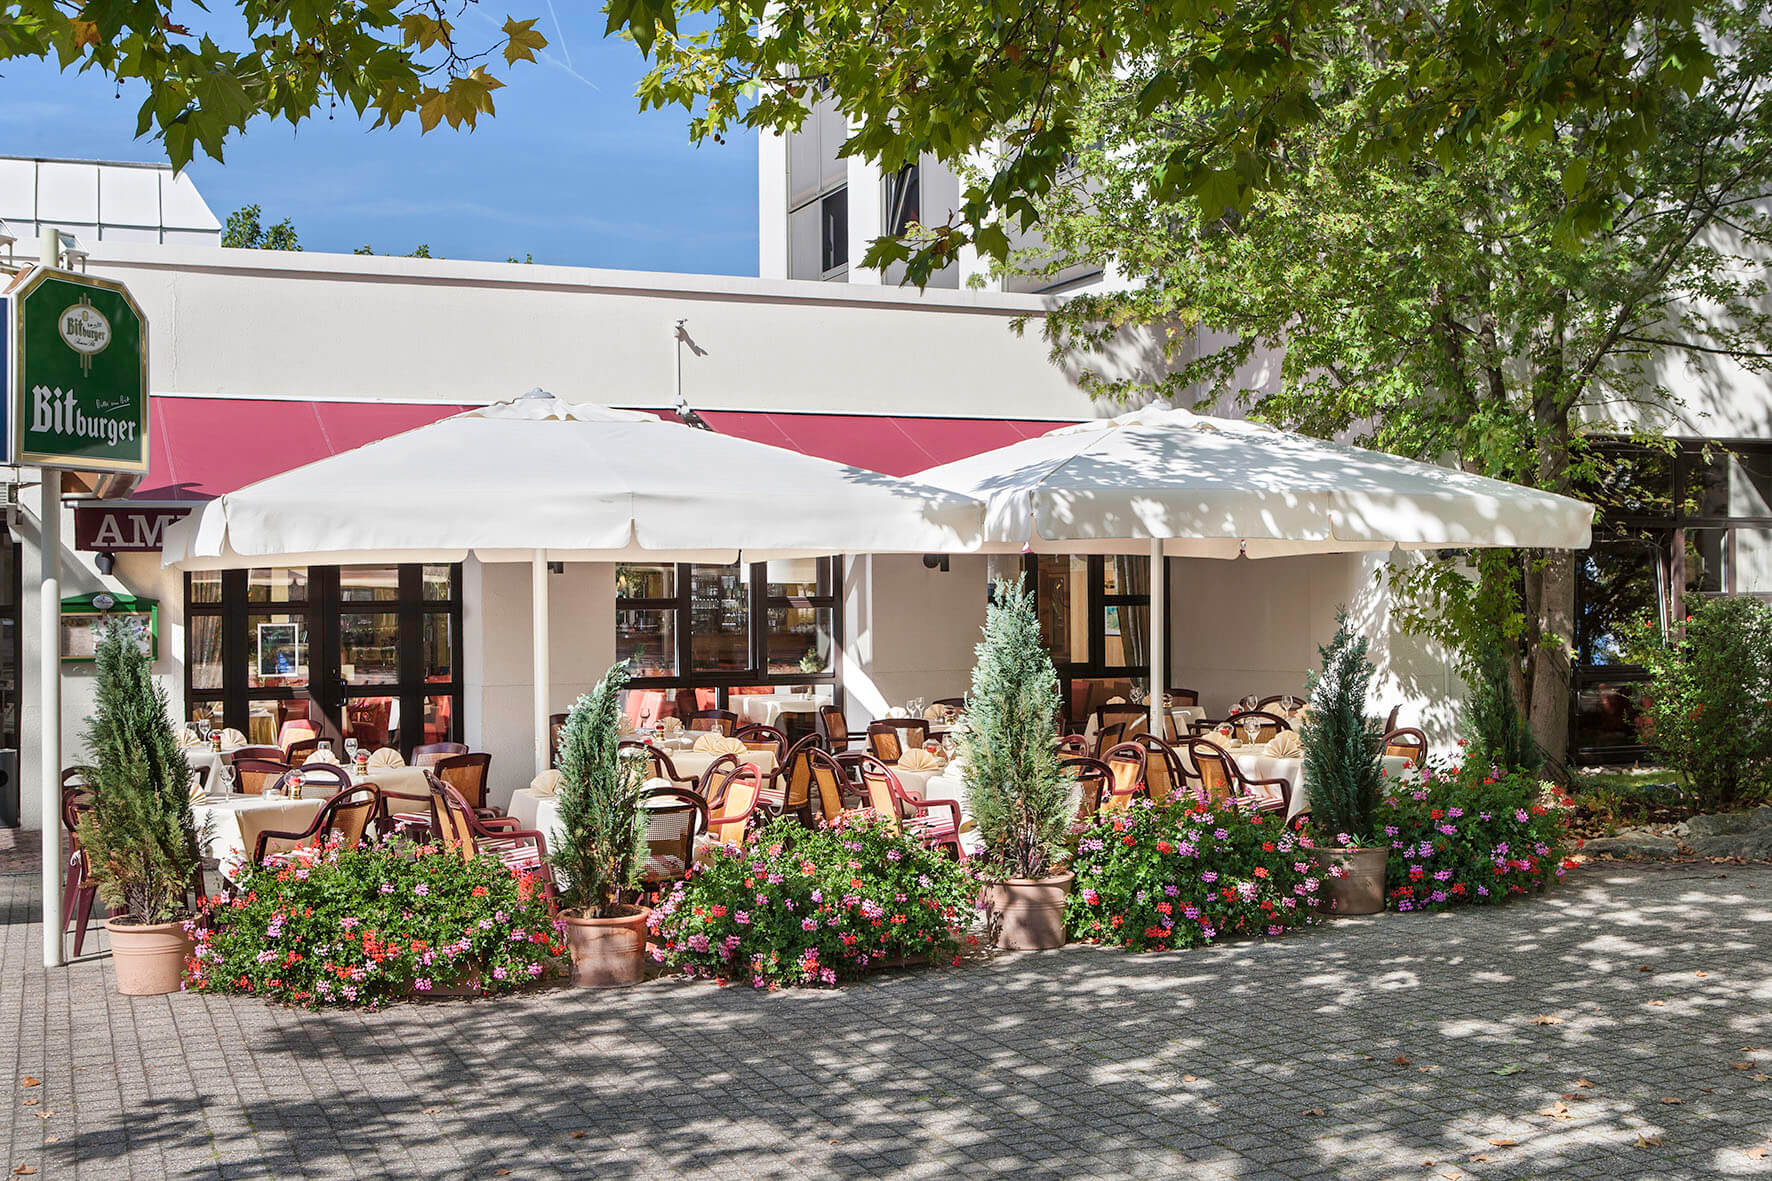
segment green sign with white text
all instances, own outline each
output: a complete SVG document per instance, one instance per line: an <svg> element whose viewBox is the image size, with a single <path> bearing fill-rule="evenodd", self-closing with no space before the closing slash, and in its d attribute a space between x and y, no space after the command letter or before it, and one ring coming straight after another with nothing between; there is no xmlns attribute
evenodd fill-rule
<svg viewBox="0 0 1772 1181"><path fill-rule="evenodd" d="M39 267L31 270L9 294L15 322L10 443L11 462L95 472L144 472L148 463L148 386L147 321L123 285L81 274Z"/></svg>

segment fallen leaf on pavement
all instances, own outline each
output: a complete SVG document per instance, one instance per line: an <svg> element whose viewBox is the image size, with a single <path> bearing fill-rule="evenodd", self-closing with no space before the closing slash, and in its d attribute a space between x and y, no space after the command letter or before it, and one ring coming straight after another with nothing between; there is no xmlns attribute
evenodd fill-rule
<svg viewBox="0 0 1772 1181"><path fill-rule="evenodd" d="M501 1176L509 1175L512 1171L508 1168L499 1168L494 1171L494 1175Z"/></svg>
<svg viewBox="0 0 1772 1181"><path fill-rule="evenodd" d="M1197 1075L1185 1073L1182 1076L1183 1081L1190 1082L1198 1081Z"/></svg>
<svg viewBox="0 0 1772 1181"><path fill-rule="evenodd" d="M1645 1003L1653 1007L1664 1007L1666 1002L1663 1000L1651 1000Z"/></svg>
<svg viewBox="0 0 1772 1181"><path fill-rule="evenodd" d="M1754 1081L1761 1082L1772 1081L1772 1075L1761 1073L1757 1073L1749 1077Z"/></svg>
<svg viewBox="0 0 1772 1181"><path fill-rule="evenodd" d="M583 1131L574 1131L570 1133L570 1137L574 1139L582 1139L586 1137L587 1133Z"/></svg>
<svg viewBox="0 0 1772 1181"><path fill-rule="evenodd" d="M1584 1077L1578 1079L1574 1085L1581 1088L1592 1089L1597 1085Z"/></svg>
<svg viewBox="0 0 1772 1181"><path fill-rule="evenodd" d="M1572 1120L1573 1116L1565 1103L1559 1101L1550 1108L1541 1111L1537 1114L1549 1116L1562 1120Z"/></svg>
<svg viewBox="0 0 1772 1181"><path fill-rule="evenodd" d="M1747 1156L1754 1159L1762 1159L1766 1158L1771 1150L1764 1146L1760 1146L1750 1149L1744 1150Z"/></svg>
<svg viewBox="0 0 1772 1181"><path fill-rule="evenodd" d="M1522 1071L1526 1068L1518 1064L1511 1064L1491 1070L1490 1073L1503 1077L1512 1075Z"/></svg>
<svg viewBox="0 0 1772 1181"><path fill-rule="evenodd" d="M1648 973L1653 971L1653 968L1649 965L1643 965L1638 968L1640 973Z"/></svg>
<svg viewBox="0 0 1772 1181"><path fill-rule="evenodd" d="M40 1085L40 1080L34 1077L26 1076L22 1081L22 1087L27 1088L36 1087Z"/></svg>
<svg viewBox="0 0 1772 1181"><path fill-rule="evenodd" d="M26 1176L35 1174L37 1170L34 1167L27 1164L22 1164L12 1169L12 1175L17 1176Z"/></svg>
<svg viewBox="0 0 1772 1181"><path fill-rule="evenodd" d="M1683 1105L1683 1100L1676 1097L1664 1097L1659 1101L1665 1105Z"/></svg>
<svg viewBox="0 0 1772 1181"><path fill-rule="evenodd" d="M1478 1153L1473 1155L1468 1158L1469 1163L1483 1163L1492 1160L1487 1154Z"/></svg>
<svg viewBox="0 0 1772 1181"><path fill-rule="evenodd" d="M1322 1117L1326 1115L1325 1109L1315 1108L1305 1109L1301 1114L1312 1117Z"/></svg>
<svg viewBox="0 0 1772 1181"><path fill-rule="evenodd" d="M38 1104L39 1100L34 1098L21 1101L23 1106L34 1106Z"/></svg>
<svg viewBox="0 0 1772 1181"><path fill-rule="evenodd" d="M1412 1065L1412 1060L1404 1054L1400 1054L1392 1060L1393 1065L1404 1066Z"/></svg>
<svg viewBox="0 0 1772 1181"><path fill-rule="evenodd" d="M436 1114L440 1112L442 1108L433 1106L423 1109L422 1113L427 1115L432 1114Z"/></svg>
<svg viewBox="0 0 1772 1181"><path fill-rule="evenodd" d="M1739 1061L1730 1063L1731 1069L1744 1071L1753 1069L1756 1063L1752 1061Z"/></svg>
<svg viewBox="0 0 1772 1181"><path fill-rule="evenodd" d="M1708 972L1702 970L1695 971L1695 977L1703 978L1708 976Z"/></svg>
<svg viewBox="0 0 1772 1181"><path fill-rule="evenodd" d="M1533 1024L1542 1026L1557 1025L1563 1024L1564 1020L1559 1017L1548 1015L1539 1015L1533 1017L1531 1020Z"/></svg>
<svg viewBox="0 0 1772 1181"><path fill-rule="evenodd" d="M1519 1142L1514 1139L1502 1137L1490 1138L1488 1142L1492 1145L1500 1147L1510 1147L1517 1146Z"/></svg>
<svg viewBox="0 0 1772 1181"><path fill-rule="evenodd" d="M1659 1135L1647 1135L1639 1134L1636 1141L1635 1147L1641 1148L1656 1147L1661 1146L1663 1142L1663 1137Z"/></svg>

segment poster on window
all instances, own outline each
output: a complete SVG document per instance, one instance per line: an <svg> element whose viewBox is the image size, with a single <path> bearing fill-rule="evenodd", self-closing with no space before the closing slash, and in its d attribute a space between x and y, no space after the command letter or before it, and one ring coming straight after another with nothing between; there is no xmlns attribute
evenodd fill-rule
<svg viewBox="0 0 1772 1181"><path fill-rule="evenodd" d="M299 632L299 624L291 622L265 622L257 625L257 670L260 678L296 678L305 681L307 674L304 649Z"/></svg>

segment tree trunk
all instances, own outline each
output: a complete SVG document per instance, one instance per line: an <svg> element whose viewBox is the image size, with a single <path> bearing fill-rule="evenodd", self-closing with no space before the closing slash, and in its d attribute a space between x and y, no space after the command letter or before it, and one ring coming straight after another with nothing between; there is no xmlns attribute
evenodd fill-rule
<svg viewBox="0 0 1772 1181"><path fill-rule="evenodd" d="M1570 733L1576 559L1571 551L1553 550L1529 554L1527 618L1531 644L1528 654L1529 718L1532 734L1548 758L1559 764L1567 758ZM1564 318L1559 305L1536 368L1533 396L1533 413L1537 454L1537 487L1566 495L1571 491L1570 473L1571 409L1565 385L1567 373L1564 361Z"/></svg>

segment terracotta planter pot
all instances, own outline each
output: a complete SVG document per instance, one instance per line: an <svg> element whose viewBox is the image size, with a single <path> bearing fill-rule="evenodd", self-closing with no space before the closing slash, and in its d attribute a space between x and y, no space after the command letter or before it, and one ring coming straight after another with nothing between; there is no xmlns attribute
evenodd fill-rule
<svg viewBox="0 0 1772 1181"><path fill-rule="evenodd" d="M571 983L576 987L610 987L633 985L644 978L647 924L651 911L644 907L634 907L631 913L605 918L590 918L562 915L566 943L571 955Z"/></svg>
<svg viewBox="0 0 1772 1181"><path fill-rule="evenodd" d="M139 925L116 919L107 919L104 924L109 936L118 991L124 995L159 995L180 991L186 961L192 950L192 941L181 922Z"/></svg>
<svg viewBox="0 0 1772 1181"><path fill-rule="evenodd" d="M994 946L1006 950L1048 950L1063 946L1067 941L1064 923L1065 902L1074 882L1074 874L1068 872L1041 879L1008 879L990 887L990 906L995 934Z"/></svg>
<svg viewBox="0 0 1772 1181"><path fill-rule="evenodd" d="M1357 848L1319 848L1312 851L1313 860L1321 874L1320 901L1322 908L1336 916L1379 914L1384 908L1384 888L1388 850L1384 848Z"/></svg>

